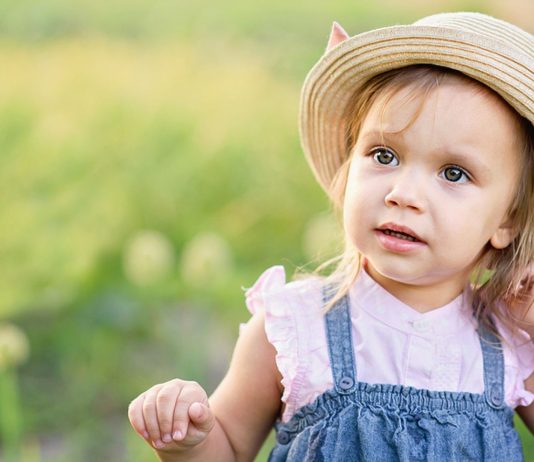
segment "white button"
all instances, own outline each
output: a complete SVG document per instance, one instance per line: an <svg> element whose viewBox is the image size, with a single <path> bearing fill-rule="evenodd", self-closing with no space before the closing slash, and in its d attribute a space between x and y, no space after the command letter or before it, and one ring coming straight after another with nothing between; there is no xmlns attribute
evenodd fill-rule
<svg viewBox="0 0 534 462"><path fill-rule="evenodd" d="M429 321L424 319L420 320L418 320L413 322L413 327L416 331L421 333L426 332L428 332L431 328L432 327Z"/></svg>

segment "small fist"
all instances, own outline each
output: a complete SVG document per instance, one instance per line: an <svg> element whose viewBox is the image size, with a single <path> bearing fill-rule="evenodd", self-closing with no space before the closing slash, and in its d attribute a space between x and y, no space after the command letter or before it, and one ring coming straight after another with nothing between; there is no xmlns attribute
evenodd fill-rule
<svg viewBox="0 0 534 462"><path fill-rule="evenodd" d="M203 441L212 429L215 422L214 416L209 407L208 398L205 391L198 383L176 379L156 385L143 393L132 401L128 409L128 416L132 426L146 441L158 451L171 452L177 452L194 447Z"/></svg>

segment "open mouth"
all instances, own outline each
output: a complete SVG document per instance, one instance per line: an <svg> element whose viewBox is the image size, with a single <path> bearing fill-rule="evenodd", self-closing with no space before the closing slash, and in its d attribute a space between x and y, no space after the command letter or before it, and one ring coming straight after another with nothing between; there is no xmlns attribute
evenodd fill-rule
<svg viewBox="0 0 534 462"><path fill-rule="evenodd" d="M400 239L407 240L413 242L421 242L416 238L403 232L393 231L389 229L384 229L386 230L379 230L382 232L387 235L395 237Z"/></svg>

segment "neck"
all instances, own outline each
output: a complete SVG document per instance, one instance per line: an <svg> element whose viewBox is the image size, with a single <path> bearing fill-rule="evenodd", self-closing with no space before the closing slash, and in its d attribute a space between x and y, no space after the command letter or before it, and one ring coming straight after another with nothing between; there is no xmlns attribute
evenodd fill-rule
<svg viewBox="0 0 534 462"><path fill-rule="evenodd" d="M461 294L465 287L465 277L460 277L456 279L437 282L438 283L424 285L408 284L402 283L388 278L380 274L370 265L366 265L365 269L368 275L392 295L396 298L420 313L425 313L441 307L449 303Z"/></svg>

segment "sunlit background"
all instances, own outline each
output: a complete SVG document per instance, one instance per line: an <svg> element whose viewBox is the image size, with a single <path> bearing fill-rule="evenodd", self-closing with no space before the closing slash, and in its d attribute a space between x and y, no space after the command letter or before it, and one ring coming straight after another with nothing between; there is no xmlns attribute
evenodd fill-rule
<svg viewBox="0 0 534 462"><path fill-rule="evenodd" d="M210 394L224 373L241 323L249 319L242 293L268 265L283 264L290 276L300 265L310 269L336 250L336 230L328 202L306 166L299 144L297 126L299 90L306 73L324 50L332 20L338 20L351 35L372 28L411 21L438 11L475 10L496 15L533 31L534 5L530 0L516 1L265 1L51 0L0 0L0 315L0 440L4 461L53 462L111 461L146 462L156 460L150 448L130 429L126 414L129 401L153 384L177 377L199 381ZM534 460L534 440L520 424L527 460ZM257 460L266 460L272 435Z"/></svg>

